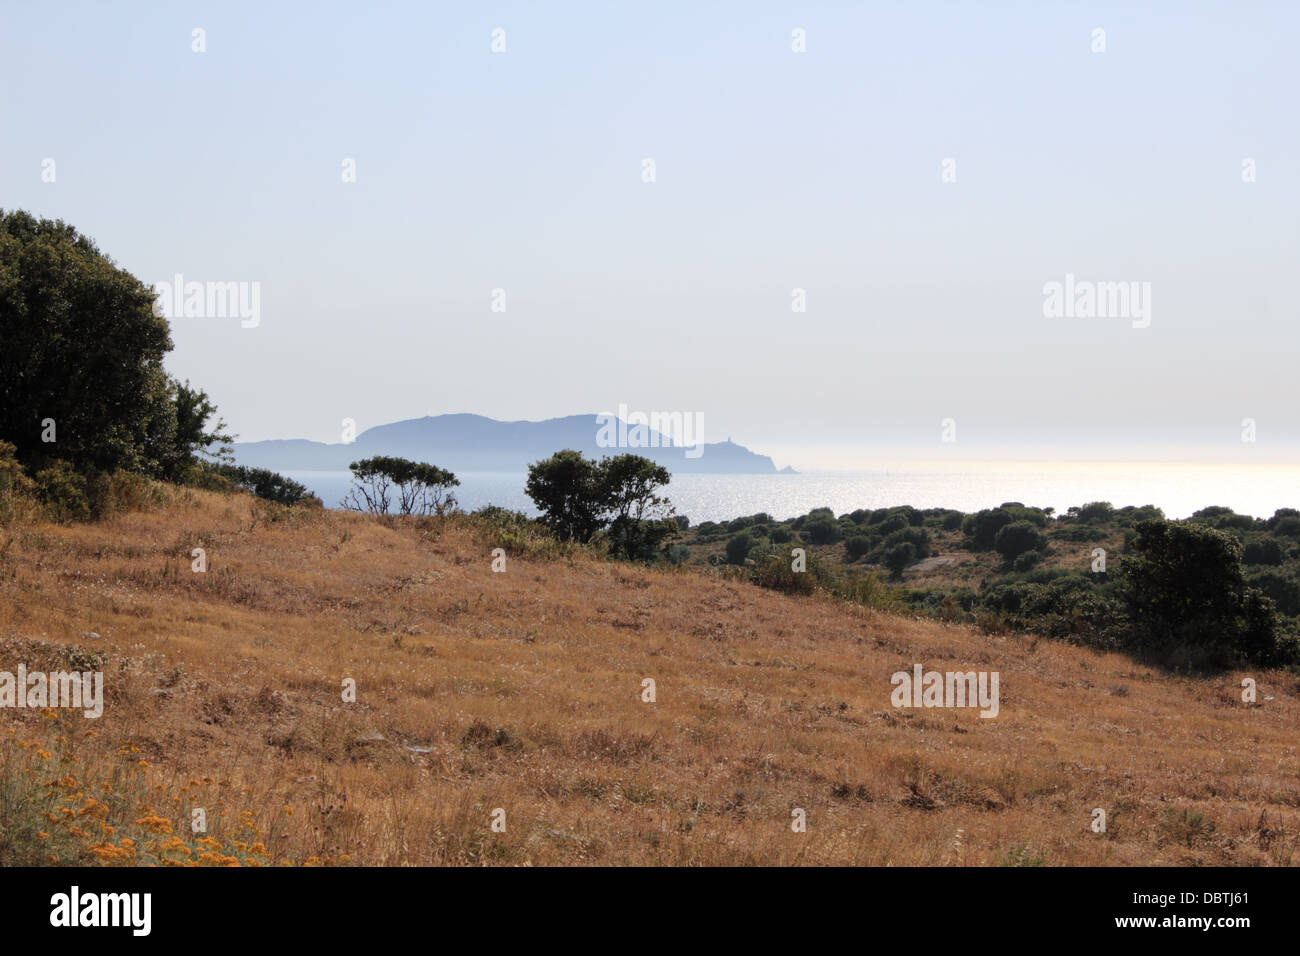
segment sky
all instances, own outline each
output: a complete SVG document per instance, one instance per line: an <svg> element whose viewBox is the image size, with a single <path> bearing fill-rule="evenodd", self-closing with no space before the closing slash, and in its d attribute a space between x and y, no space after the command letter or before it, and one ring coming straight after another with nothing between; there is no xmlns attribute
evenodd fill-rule
<svg viewBox="0 0 1300 956"><path fill-rule="evenodd" d="M701 415L706 442L729 438L804 470L878 464L886 456L1300 461L1296 366L1300 243L1299 5L1292 3L714 3L46 3L0 0L0 205L70 222L143 282L257 283L258 318L175 315L169 371L206 389L241 440L296 437L338 442L344 418L362 429L401 419L464 411L515 421L628 408ZM1117 282L1133 295L1117 314L1090 314L1079 288ZM1074 290L1065 315L1048 304L1052 282Z"/></svg>

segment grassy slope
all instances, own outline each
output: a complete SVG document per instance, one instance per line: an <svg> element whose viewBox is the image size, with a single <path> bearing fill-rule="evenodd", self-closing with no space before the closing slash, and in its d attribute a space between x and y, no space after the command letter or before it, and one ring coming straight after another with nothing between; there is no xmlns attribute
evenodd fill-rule
<svg viewBox="0 0 1300 956"><path fill-rule="evenodd" d="M102 720L1 710L10 797L21 782L72 777L62 798L73 810L94 794L114 832L29 837L63 842L59 860L136 833L130 861L174 830L185 837L155 856L192 859L204 851L186 831L191 807L203 806L223 853L256 839L266 847L255 859L371 863L994 864L1008 859L1063 864L1290 863L1300 835L1297 681L1279 673L1259 673L1259 706L1239 702L1239 673L1212 680L1172 679L1123 658L1024 637L992 637L931 621L892 617L819 598L796 599L692 571L654 571L577 556L549 561L510 558L505 574L491 572L490 544L462 521L429 531L318 511L271 523L251 498L179 491L169 505L89 526L24 528L0 559L0 670L47 667L85 652L104 653L108 703ZM932 669L1001 671L1001 715L988 721L971 711L895 711L889 704L890 674L918 662ZM343 704L338 688L344 677L357 680L358 703ZM190 571L191 548L207 548L207 573ZM1108 811L1108 833L1089 830L1093 807ZM791 808L807 810L807 833L791 833ZM642 678L657 681L657 703L640 702ZM491 833L489 814L505 809L507 832Z"/></svg>

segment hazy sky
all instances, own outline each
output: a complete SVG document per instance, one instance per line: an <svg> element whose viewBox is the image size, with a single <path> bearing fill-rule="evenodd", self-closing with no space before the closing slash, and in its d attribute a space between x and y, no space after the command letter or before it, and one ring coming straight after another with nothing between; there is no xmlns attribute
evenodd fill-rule
<svg viewBox="0 0 1300 956"><path fill-rule="evenodd" d="M1300 457L1297 369L1300 194L1300 5L1293 3L903 3L800 5L757 3L44 3L2 0L0 21L0 206L68 220L141 280L260 282L260 324L244 329L237 318L176 318L169 370L206 388L242 440L302 436L335 442L347 416L361 429L402 418L464 411L517 420L630 408L703 413L706 441L729 437L803 469L873 458L882 446L909 443L935 453L1067 454L1097 442L1163 455L1192 442L1232 459ZM1045 283L1075 281L1150 284L1147 317L1045 316ZM957 445L941 445L941 419L955 419ZM1255 419L1256 443L1241 442L1243 418ZM793 289L806 290L806 312L792 311ZM493 289L504 289L505 312L492 312Z"/></svg>

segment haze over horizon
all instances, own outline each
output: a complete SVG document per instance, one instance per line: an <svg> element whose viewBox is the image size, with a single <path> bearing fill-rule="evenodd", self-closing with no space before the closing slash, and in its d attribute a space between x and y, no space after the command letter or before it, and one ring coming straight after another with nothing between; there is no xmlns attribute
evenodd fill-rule
<svg viewBox="0 0 1300 956"><path fill-rule="evenodd" d="M636 20L593 3L552 11L509 2L467 11L322 3L311 16L247 3L191 7L74 5L75 16L12 3L0 11L4 206L67 220L141 280L260 283L260 319L174 318L169 371L206 389L241 442L284 437L336 442L343 418L366 427L455 411L529 421L629 407L703 414L706 441L732 440L802 471L866 466L910 454L931 459L1300 461L1294 283L1300 204L1300 141L1289 96L1300 80L1294 53L1300 9L1265 3L1247 27L1233 3L986 9L890 5L833 9L729 2L671 7ZM1047 317L1045 286L1068 280L1149 285L1142 317ZM957 442L941 442L941 421L951 418ZM1244 419L1257 425L1254 443L1242 442Z"/></svg>

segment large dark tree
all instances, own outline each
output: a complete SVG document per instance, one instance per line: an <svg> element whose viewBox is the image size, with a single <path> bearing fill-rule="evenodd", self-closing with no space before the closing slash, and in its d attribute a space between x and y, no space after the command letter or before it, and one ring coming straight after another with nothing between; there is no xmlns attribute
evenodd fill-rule
<svg viewBox="0 0 1300 956"><path fill-rule="evenodd" d="M1137 535L1121 565L1121 593L1133 626L1133 639L1138 649L1162 654L1184 648L1200 652L1198 659L1215 664L1231 664L1234 658L1266 664L1275 662L1279 652L1278 631L1273 602L1258 589L1247 586L1241 561L1241 546L1234 536L1196 522L1145 521L1136 524Z"/></svg>
<svg viewBox="0 0 1300 956"><path fill-rule="evenodd" d="M603 526L603 504L597 463L585 458L580 452L571 449L558 452L550 458L530 465L525 490L542 514L542 520L554 533L567 540L586 542Z"/></svg>
<svg viewBox="0 0 1300 956"><path fill-rule="evenodd" d="M62 221L39 220L22 211L0 211L0 438L14 443L19 460L36 466L62 459L80 471L127 469L175 479L192 463L192 453L213 441L228 442L221 423L209 429L205 422L216 412L204 392L169 380L161 361L172 346L167 320L154 312L154 291L102 254L92 241Z"/></svg>

